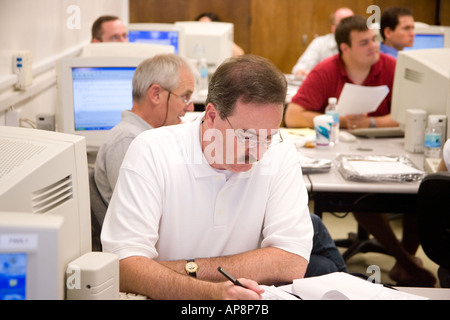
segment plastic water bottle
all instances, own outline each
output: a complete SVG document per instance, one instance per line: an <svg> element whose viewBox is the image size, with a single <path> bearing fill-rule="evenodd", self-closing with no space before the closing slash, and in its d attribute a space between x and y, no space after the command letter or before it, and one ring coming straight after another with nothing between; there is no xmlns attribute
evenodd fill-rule
<svg viewBox="0 0 450 320"><path fill-rule="evenodd" d="M333 117L333 123L332 127L330 140L332 144L335 144L339 142L339 128L340 124L339 119L339 114L337 108L337 98L331 96L328 100L328 105L325 110L325 114L329 115Z"/></svg>
<svg viewBox="0 0 450 320"><path fill-rule="evenodd" d="M424 159L430 158L439 159L441 158L442 144L442 131L439 125L439 117L434 116L430 115L428 119L428 123L427 127L425 131L424 144Z"/></svg>
<svg viewBox="0 0 450 320"><path fill-rule="evenodd" d="M199 61L198 65L199 75L199 87L198 87L200 94L204 94L205 95L207 94L208 86L208 79L209 75L208 72L208 68L206 58L202 57Z"/></svg>

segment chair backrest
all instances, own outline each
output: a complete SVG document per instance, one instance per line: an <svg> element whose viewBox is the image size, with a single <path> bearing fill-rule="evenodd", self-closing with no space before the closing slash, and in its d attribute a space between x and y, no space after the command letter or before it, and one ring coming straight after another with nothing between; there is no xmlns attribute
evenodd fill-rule
<svg viewBox="0 0 450 320"><path fill-rule="evenodd" d="M450 268L450 172L440 172L428 175L422 180L419 188L417 201L417 218L419 235L422 247L427 256L436 263L441 266L448 269Z"/></svg>
<svg viewBox="0 0 450 320"><path fill-rule="evenodd" d="M92 246L93 251L101 251L100 235L105 215L107 210L107 206L100 194L96 185L94 177L94 169L89 166L89 181L90 195L91 213L92 235Z"/></svg>

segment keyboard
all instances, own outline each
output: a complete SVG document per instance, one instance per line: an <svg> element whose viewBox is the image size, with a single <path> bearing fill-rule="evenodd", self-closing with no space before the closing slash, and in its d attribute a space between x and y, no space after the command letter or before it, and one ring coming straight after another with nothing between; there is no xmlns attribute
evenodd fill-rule
<svg viewBox="0 0 450 320"><path fill-rule="evenodd" d="M129 293L120 292L119 295L119 300L148 300L148 297L141 295L137 294Z"/></svg>
<svg viewBox="0 0 450 320"><path fill-rule="evenodd" d="M399 127L381 127L379 128L364 128L349 130L348 131L352 134L356 136L370 138L385 138L404 137L404 131Z"/></svg>

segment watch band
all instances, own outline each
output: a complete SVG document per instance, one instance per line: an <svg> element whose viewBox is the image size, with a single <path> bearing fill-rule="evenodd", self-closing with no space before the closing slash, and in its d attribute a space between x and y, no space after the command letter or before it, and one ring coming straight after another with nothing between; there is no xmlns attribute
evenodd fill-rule
<svg viewBox="0 0 450 320"><path fill-rule="evenodd" d="M370 123L369 128L375 128L377 127L375 121L373 117L370 117Z"/></svg>

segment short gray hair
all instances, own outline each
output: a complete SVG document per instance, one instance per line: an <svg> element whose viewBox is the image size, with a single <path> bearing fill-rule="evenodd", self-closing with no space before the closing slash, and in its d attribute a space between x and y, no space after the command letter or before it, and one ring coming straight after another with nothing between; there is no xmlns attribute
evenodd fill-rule
<svg viewBox="0 0 450 320"><path fill-rule="evenodd" d="M147 59L140 63L135 72L133 77L132 84L133 89L132 92L133 101L142 102L142 101L151 85L157 84L169 91L174 89L179 86L179 73L180 69L185 68L192 72L192 68L188 61L177 55L173 54L160 54Z"/></svg>

